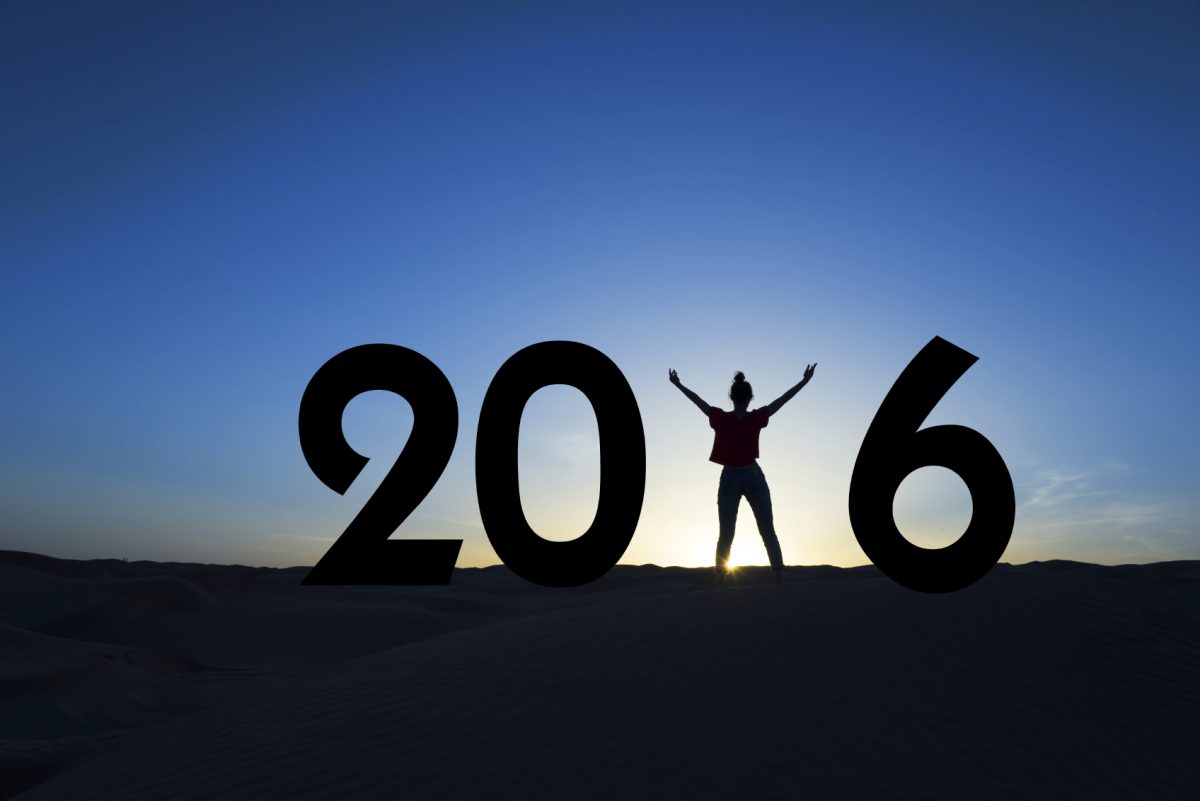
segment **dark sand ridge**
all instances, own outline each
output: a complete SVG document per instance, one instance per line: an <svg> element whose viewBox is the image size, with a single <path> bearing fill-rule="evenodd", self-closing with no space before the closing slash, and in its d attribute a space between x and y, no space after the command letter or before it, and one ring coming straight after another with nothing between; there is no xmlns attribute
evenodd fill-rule
<svg viewBox="0 0 1200 801"><path fill-rule="evenodd" d="M926 596L901 588L871 568L793 568L788 583L774 586L764 571L743 570L739 586L714 588L705 569L621 567L582 589L556 590L528 584L504 569L458 570L447 588L323 588L296 586L304 570L55 559L0 551L0 799L327 798L603 798L614 797L777 798L1192 798L1200 778L1200 562L1108 567L1062 562L997 567L977 585L952 595Z"/></svg>

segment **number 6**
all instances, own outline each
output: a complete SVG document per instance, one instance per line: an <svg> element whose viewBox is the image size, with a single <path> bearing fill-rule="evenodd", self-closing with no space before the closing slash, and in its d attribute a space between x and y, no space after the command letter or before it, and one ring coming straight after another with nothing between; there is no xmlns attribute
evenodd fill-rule
<svg viewBox="0 0 1200 801"><path fill-rule="evenodd" d="M864 438L852 474L849 493L849 514L855 537L871 561L890 578L911 589L926 592L952 592L970 585L986 574L999 559L1009 542L1015 517L1015 497L1011 477L1000 454L988 439L973 429L958 425L943 425L917 430L935 405L978 358L938 336L933 338L902 372L880 406ZM896 526L893 514L894 495L906 476L924 466L943 466L955 472L966 484L972 499L972 517L965 532L956 542L942 549L924 549L906 540Z"/></svg>

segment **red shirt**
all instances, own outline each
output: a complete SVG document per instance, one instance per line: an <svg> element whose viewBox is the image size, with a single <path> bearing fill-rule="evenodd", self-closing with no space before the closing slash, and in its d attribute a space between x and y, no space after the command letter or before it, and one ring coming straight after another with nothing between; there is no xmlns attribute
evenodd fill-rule
<svg viewBox="0 0 1200 801"><path fill-rule="evenodd" d="M767 407L761 407L748 413L740 421L735 413L712 407L709 414L710 425L715 431L714 444L709 460L726 466L739 467L752 463L759 455L759 431L767 425L770 415Z"/></svg>

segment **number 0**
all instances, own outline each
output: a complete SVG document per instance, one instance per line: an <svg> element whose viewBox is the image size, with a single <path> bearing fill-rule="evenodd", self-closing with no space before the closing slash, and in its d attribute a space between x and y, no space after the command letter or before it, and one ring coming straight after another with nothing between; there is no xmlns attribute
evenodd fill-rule
<svg viewBox="0 0 1200 801"><path fill-rule="evenodd" d="M504 363L489 386L482 405L476 440L476 486L481 519L496 553L509 568L526 580L545 586L565 587L582 585L601 577L617 562L632 540L644 499L646 464L644 429L635 396L620 369L600 351L578 342L546 341L521 349ZM542 539L530 526L521 507L518 470L518 443L520 419L525 405L535 391L556 383L578 388L590 401L597 417L600 451L600 489L596 516L587 531L575 540L559 542Z"/></svg>

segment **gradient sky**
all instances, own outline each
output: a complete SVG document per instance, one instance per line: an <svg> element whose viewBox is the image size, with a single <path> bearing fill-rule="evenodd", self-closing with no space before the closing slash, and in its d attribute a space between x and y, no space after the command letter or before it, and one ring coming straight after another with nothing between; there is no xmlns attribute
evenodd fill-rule
<svg viewBox="0 0 1200 801"><path fill-rule="evenodd" d="M372 460L345 497L326 489L304 463L297 437L298 400L315 369L342 349L369 342L401 343L438 363L456 390L461 418L456 449L442 480L396 535L464 538L460 566L497 563L479 521L473 473L475 427L484 390L503 361L524 346L552 338L588 342L618 363L635 391L645 423L649 473L640 525L622 563L710 565L716 540L716 477L707 422L666 380L669 367L710 403L724 405L732 373L743 369L765 405L818 362L816 378L763 432L761 463L771 483L783 552L789 564L865 564L846 512L850 470L871 417L901 369L936 334L980 356L927 421L976 427L998 447L1013 476L1019 510L1005 561L1063 558L1108 563L1200 558L1199 278L1200 223L1200 6L1193 2L823 3L205 3L5 3L0 15L0 256L5 291L0 296L0 546L75 558L118 557L276 565L313 564L363 504L400 450L413 421L406 401L379 391L354 400L343 419L349 443ZM591 406L576 390L551 386L532 397L521 425L522 496L530 522L550 540L582 534L595 510L599 461ZM948 471L927 467L902 485L894 511L903 531L921 545L946 545L970 516L967 489ZM733 561L767 562L745 504Z"/></svg>

